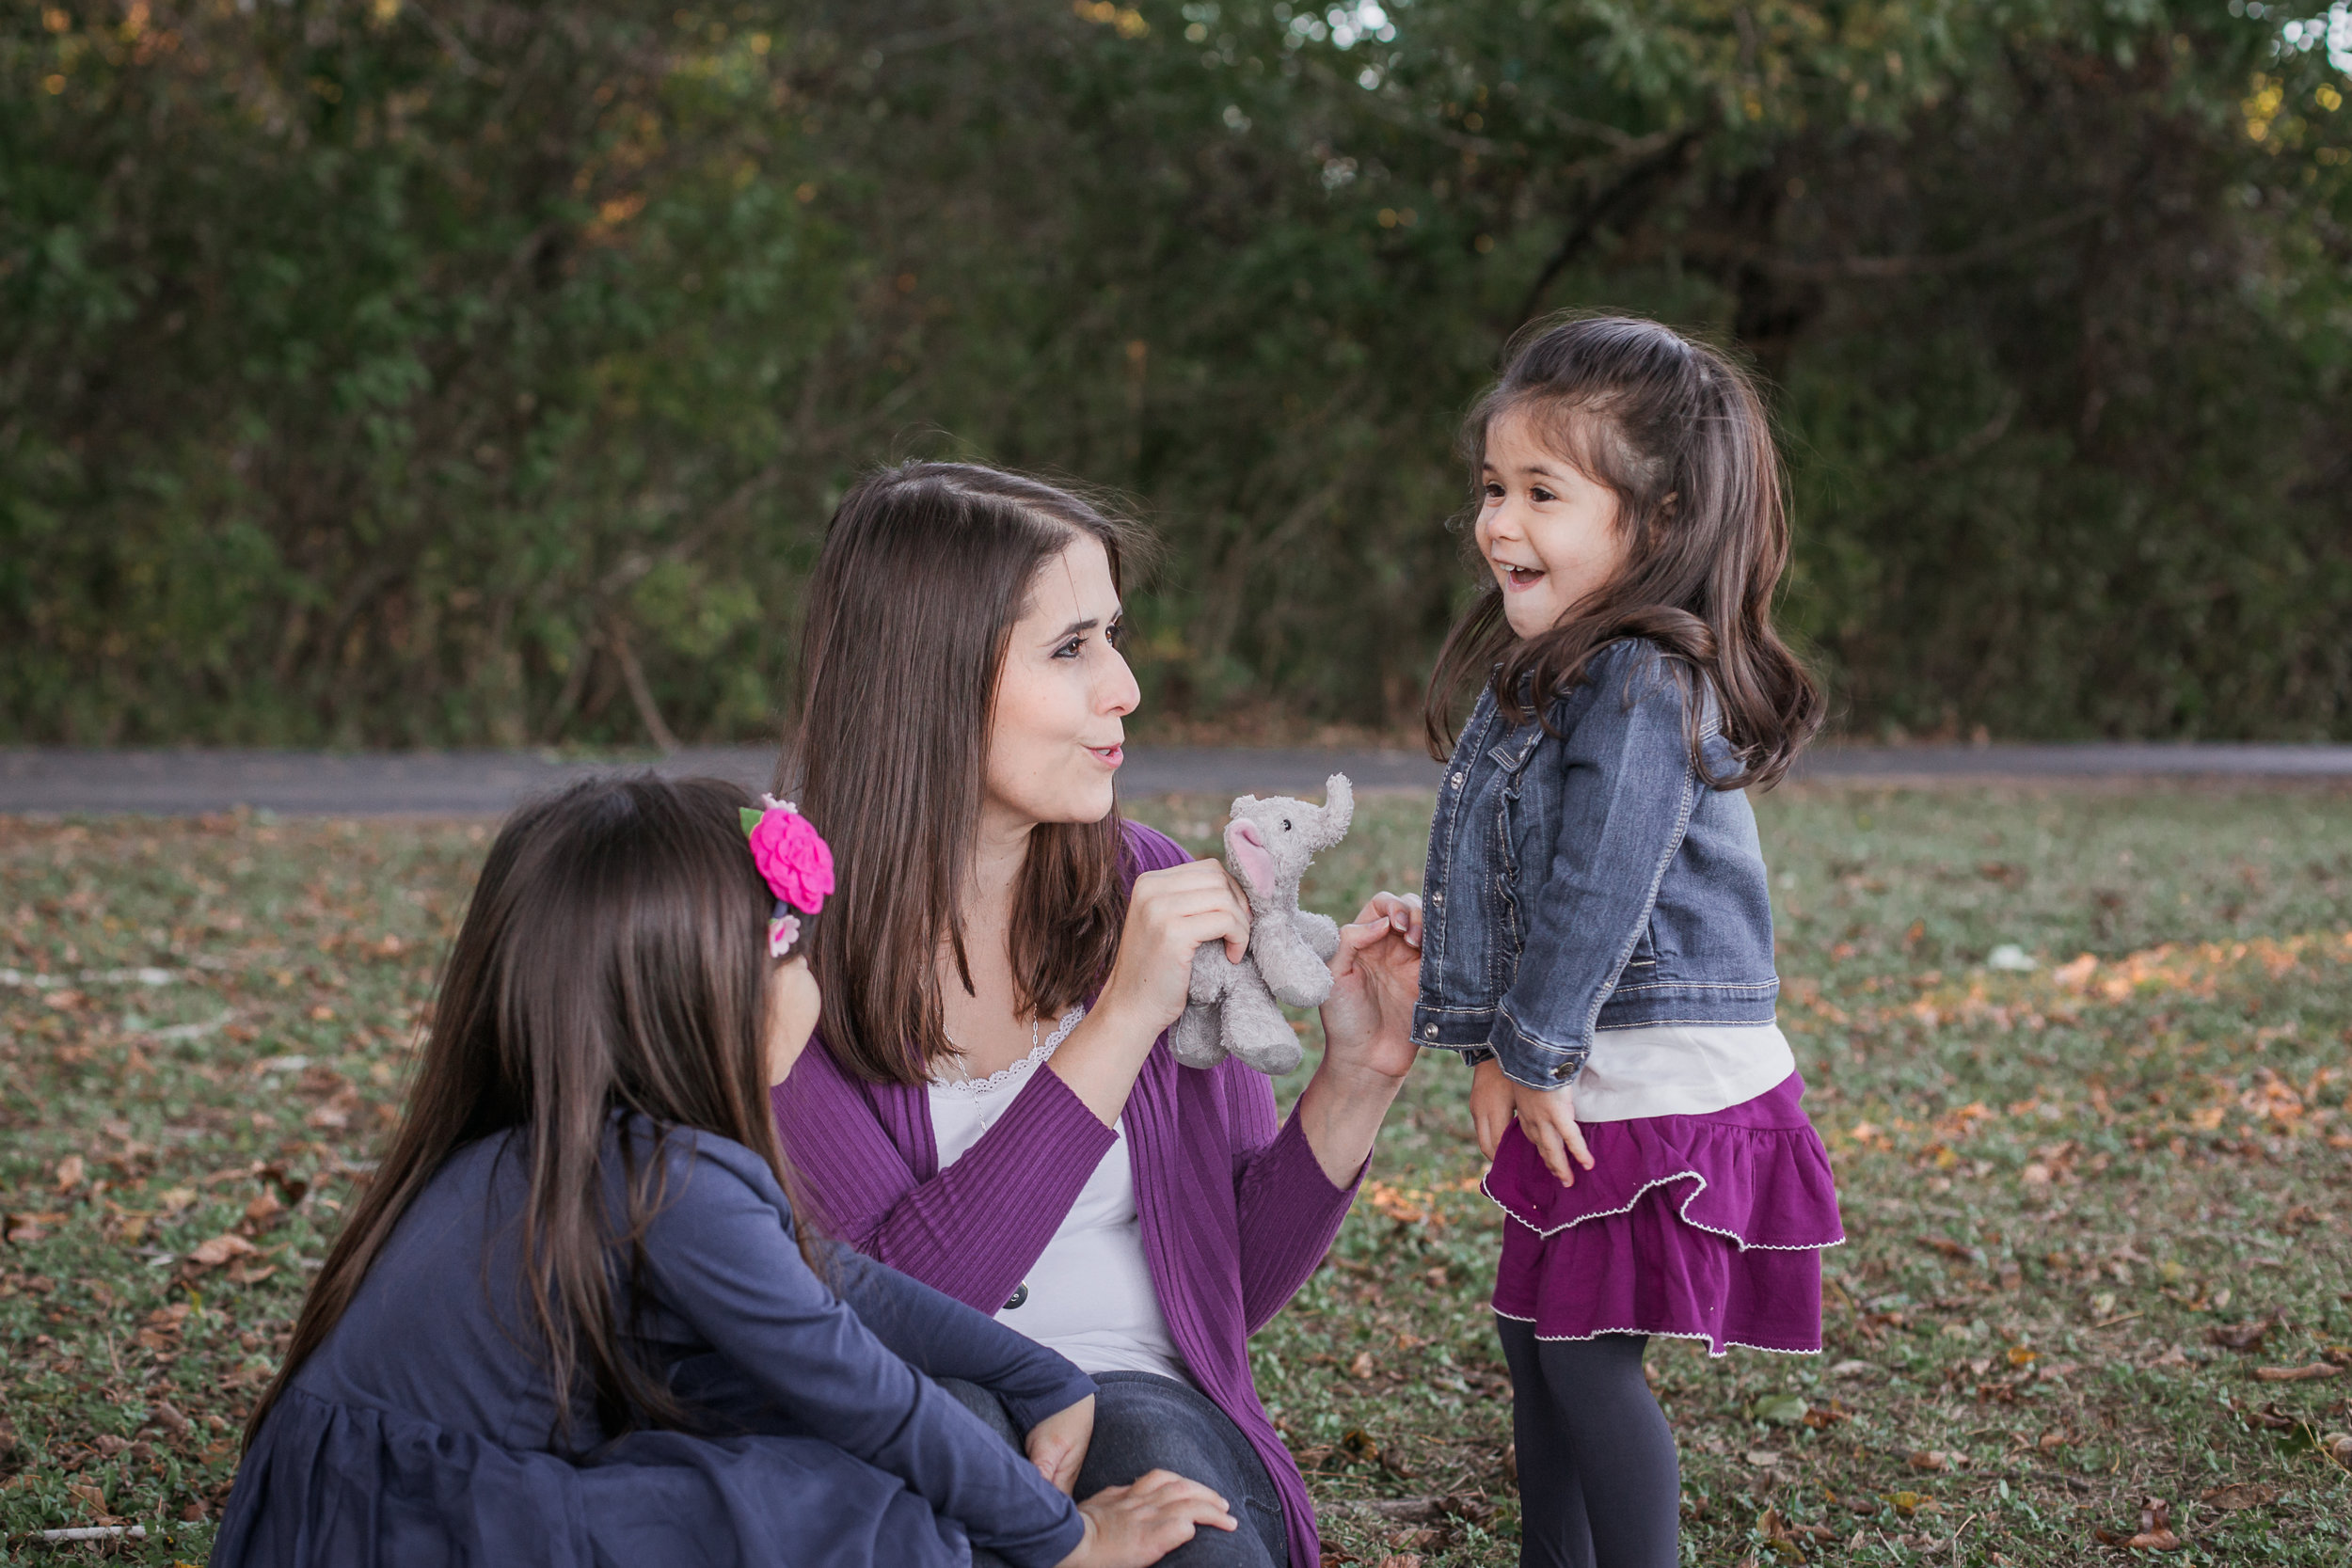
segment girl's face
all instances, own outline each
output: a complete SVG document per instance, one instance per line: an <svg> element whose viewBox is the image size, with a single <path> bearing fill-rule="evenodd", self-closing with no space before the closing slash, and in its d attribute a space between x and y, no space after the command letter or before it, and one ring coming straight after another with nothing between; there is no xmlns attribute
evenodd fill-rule
<svg viewBox="0 0 2352 1568"><path fill-rule="evenodd" d="M1494 420L1487 431L1482 479L1485 495L1474 531L1478 546L1502 589L1506 620L1519 639L1534 638L1552 628L1573 606L1607 584L1623 566L1628 549L1618 527L1618 507L1615 493L1589 478L1541 441L1535 422L1516 409Z"/></svg>
<svg viewBox="0 0 2352 1568"><path fill-rule="evenodd" d="M1004 824L1025 827L1046 822L1089 823L1103 820L1114 807L1113 777L1123 759L1123 717L1138 705L1139 689L1117 646L1122 611L1101 541L1085 535L1045 563L1034 577L1025 611L1012 629L997 689L985 765L984 813Z"/></svg>
<svg viewBox="0 0 2352 1568"><path fill-rule="evenodd" d="M767 1036L770 1083L778 1085L787 1077L818 1023L820 1008L820 989L804 957L791 957L779 961L770 984Z"/></svg>

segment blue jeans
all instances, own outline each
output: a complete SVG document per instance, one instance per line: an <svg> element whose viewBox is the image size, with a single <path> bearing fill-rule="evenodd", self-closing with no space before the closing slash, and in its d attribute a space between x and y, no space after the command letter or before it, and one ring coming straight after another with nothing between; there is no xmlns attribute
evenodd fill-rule
<svg viewBox="0 0 2352 1568"><path fill-rule="evenodd" d="M1098 1392L1092 1440L1078 1478L1076 1496L1083 1500L1104 1487L1128 1484L1152 1469L1166 1469L1206 1485L1222 1497L1240 1527L1232 1532L1202 1526L1191 1541L1160 1560L1167 1568L1288 1568L1287 1537L1279 1495L1265 1467L1238 1427L1203 1394L1184 1383L1144 1371L1113 1371L1093 1374ZM941 1385L1019 1449L1025 1440L999 1401L986 1389L960 1379L942 1379ZM974 1568L1001 1568L995 1554L975 1550Z"/></svg>

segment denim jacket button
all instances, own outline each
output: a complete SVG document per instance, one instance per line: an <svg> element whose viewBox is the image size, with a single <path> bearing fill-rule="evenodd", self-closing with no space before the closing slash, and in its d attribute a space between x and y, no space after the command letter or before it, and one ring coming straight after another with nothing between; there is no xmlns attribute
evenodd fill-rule
<svg viewBox="0 0 2352 1568"><path fill-rule="evenodd" d="M1438 1026L1433 1022L1425 1025L1423 1029L1423 1037L1432 1039L1436 1038L1438 1033Z"/></svg>
<svg viewBox="0 0 2352 1568"><path fill-rule="evenodd" d="M1551 1070L1551 1076L1556 1080L1565 1080L1570 1077L1574 1069L1571 1064L1562 1063L1555 1066Z"/></svg>
<svg viewBox="0 0 2352 1568"><path fill-rule="evenodd" d="M1442 906L1444 899L1442 890L1432 894L1429 902L1435 906Z"/></svg>

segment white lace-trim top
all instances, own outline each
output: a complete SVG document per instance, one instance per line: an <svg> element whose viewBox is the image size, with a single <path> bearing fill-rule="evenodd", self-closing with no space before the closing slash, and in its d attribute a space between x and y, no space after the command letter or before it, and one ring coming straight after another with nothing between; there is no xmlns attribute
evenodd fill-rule
<svg viewBox="0 0 2352 1568"><path fill-rule="evenodd" d="M1085 1007L1076 1006L1063 1015L1053 1032L1045 1037L1027 1055L985 1078L933 1079L930 1086L955 1093L977 1096L992 1094L1025 1079L1029 1072L1048 1059L1085 1017Z"/></svg>
<svg viewBox="0 0 2352 1568"><path fill-rule="evenodd" d="M1010 1303L996 1314L997 1320L1066 1356L1085 1371L1142 1370L1189 1381L1158 1300L1141 1241L1131 1158L1122 1121L1113 1126L1120 1135L1097 1165ZM1073 1008L1026 1056L997 1072L977 1079L933 1080L927 1096L941 1169L955 1164L995 1123L1084 1017L1084 1008Z"/></svg>

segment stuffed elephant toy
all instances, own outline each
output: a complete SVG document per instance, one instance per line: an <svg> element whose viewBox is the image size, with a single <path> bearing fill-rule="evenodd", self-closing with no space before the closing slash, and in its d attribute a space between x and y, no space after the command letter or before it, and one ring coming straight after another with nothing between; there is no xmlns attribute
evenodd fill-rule
<svg viewBox="0 0 2352 1568"><path fill-rule="evenodd" d="M1171 1034L1171 1049L1181 1065L1208 1069L1231 1055L1260 1071L1278 1076L1295 1069L1304 1054L1298 1037L1277 1003L1317 1007L1328 997L1332 983L1327 962L1339 950L1338 926L1330 918L1298 909L1301 879L1315 852L1339 844L1352 821L1352 787L1344 774L1327 779L1327 800L1319 807L1295 799L1245 796L1235 800L1224 836L1227 866L1248 895L1253 923L1246 955L1238 963L1229 960L1222 941L1201 943L1193 959L1188 1004Z"/></svg>

